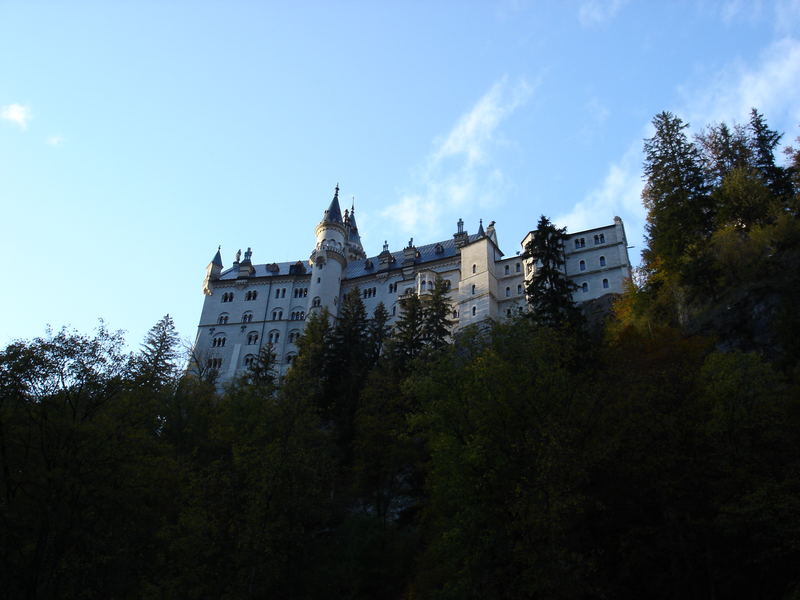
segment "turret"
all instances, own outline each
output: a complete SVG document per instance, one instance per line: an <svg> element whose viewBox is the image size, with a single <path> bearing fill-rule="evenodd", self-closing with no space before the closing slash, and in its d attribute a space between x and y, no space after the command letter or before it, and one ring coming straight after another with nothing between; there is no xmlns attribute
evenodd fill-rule
<svg viewBox="0 0 800 600"><path fill-rule="evenodd" d="M218 247L218 249L212 260L208 265L206 269L206 275L203 284L203 293L206 295L212 295L211 282L218 280L222 271L223 267L220 251L221 247Z"/></svg>
<svg viewBox="0 0 800 600"><path fill-rule="evenodd" d="M347 248L346 244L348 232L339 205L339 187L337 183L334 196L315 232L316 238L316 245L310 256L311 276L308 298L307 314L318 310L322 307L327 307L331 315L335 317L338 310L338 301L340 293L341 280L347 261Z"/></svg>
<svg viewBox="0 0 800 600"><path fill-rule="evenodd" d="M348 261L357 260L366 258L366 254L363 249L355 218L354 200L349 212L345 210L344 222L346 231L346 241L347 257Z"/></svg>

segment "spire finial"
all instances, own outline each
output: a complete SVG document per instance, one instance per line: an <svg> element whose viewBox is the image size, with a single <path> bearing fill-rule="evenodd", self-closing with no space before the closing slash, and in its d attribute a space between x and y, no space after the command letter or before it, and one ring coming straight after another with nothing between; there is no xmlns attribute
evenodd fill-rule
<svg viewBox="0 0 800 600"><path fill-rule="evenodd" d="M339 183L337 182L335 189L335 196L334 196L338 201L339 189Z"/></svg>

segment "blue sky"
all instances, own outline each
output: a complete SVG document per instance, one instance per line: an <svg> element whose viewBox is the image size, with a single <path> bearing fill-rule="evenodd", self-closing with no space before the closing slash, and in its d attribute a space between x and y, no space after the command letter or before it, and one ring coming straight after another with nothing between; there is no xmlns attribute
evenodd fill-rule
<svg viewBox="0 0 800 600"><path fill-rule="evenodd" d="M541 213L574 231L611 222L616 214L625 221L634 262L642 246L641 149L654 113L670 109L692 124L694 132L709 122L746 120L750 106L758 107L788 144L800 130L800 0L694 2L633 0L402 2L53 2L0 0L0 247L7 271L0 295L0 344L44 334L47 324L89 332L101 317L111 329L124 329L134 349L157 319L170 312L183 338L193 339L203 299L201 285L205 267L220 244L226 267L237 250L251 246L256 262L306 259L314 245L314 228L339 182L343 199L355 197L356 213L367 254L378 254L384 241L400 249L412 235L419 244L451 237L459 217L475 232L479 218L495 220L501 248L510 255Z"/></svg>

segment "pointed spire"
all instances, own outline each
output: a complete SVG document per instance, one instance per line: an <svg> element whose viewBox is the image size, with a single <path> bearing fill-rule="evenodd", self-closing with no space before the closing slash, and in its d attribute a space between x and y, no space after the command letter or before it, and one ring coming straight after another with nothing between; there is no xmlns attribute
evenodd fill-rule
<svg viewBox="0 0 800 600"><path fill-rule="evenodd" d="M342 216L339 204L339 186L337 182L334 196L329 207L325 212L323 219L323 222L338 223L342 223Z"/></svg>
<svg viewBox="0 0 800 600"><path fill-rule="evenodd" d="M477 233L479 237L484 237L485 235L485 233L482 222L482 219L480 219L480 223L478 232Z"/></svg>
<svg viewBox="0 0 800 600"><path fill-rule="evenodd" d="M223 267L221 256L221 246L218 246L218 249L212 260L212 265L217 266L221 268Z"/></svg>

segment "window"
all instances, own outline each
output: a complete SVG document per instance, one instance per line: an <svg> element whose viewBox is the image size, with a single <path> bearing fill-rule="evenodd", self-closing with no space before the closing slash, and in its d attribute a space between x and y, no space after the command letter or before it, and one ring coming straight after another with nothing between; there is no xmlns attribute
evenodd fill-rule
<svg viewBox="0 0 800 600"><path fill-rule="evenodd" d="M579 263L579 267L580 271L585 271L586 269L586 264L584 260L580 260Z"/></svg>
<svg viewBox="0 0 800 600"><path fill-rule="evenodd" d="M594 235L594 244L597 245L600 243L599 239L599 235Z"/></svg>
<svg viewBox="0 0 800 600"><path fill-rule="evenodd" d="M601 267L607 266L606 265L606 260L605 256L600 256L599 259L599 263Z"/></svg>
<svg viewBox="0 0 800 600"><path fill-rule="evenodd" d="M516 263L516 269L515 269L517 273L521 272L521 265L520 263Z"/></svg>
<svg viewBox="0 0 800 600"><path fill-rule="evenodd" d="M392 316L395 316L396 314L396 305L393 305L392 308Z"/></svg>
<svg viewBox="0 0 800 600"><path fill-rule="evenodd" d="M227 313L222 313L218 318L217 324L225 324L228 322L229 316Z"/></svg>
<svg viewBox="0 0 800 600"><path fill-rule="evenodd" d="M523 288L522 284L518 284L517 289L517 294L520 295L523 293Z"/></svg>
<svg viewBox="0 0 800 600"><path fill-rule="evenodd" d="M280 338L280 334L277 330L273 330L269 333L268 338L268 343L271 344L277 344Z"/></svg>
<svg viewBox="0 0 800 600"><path fill-rule="evenodd" d="M395 293L397 290L397 283L390 283L388 287L389 294L390 293Z"/></svg>
<svg viewBox="0 0 800 600"><path fill-rule="evenodd" d="M315 297L312 302L312 307L319 307L321 304L321 300L319 297Z"/></svg>
<svg viewBox="0 0 800 600"><path fill-rule="evenodd" d="M283 314L281 309L277 309L272 311L272 320L281 320Z"/></svg>
<svg viewBox="0 0 800 600"><path fill-rule="evenodd" d="M321 282L321 278L319 277L318 276L316 282L319 284Z"/></svg>
<svg viewBox="0 0 800 600"><path fill-rule="evenodd" d="M585 246L585 238L576 238L574 244L575 242L575 248L577 249L586 247Z"/></svg>
<svg viewBox="0 0 800 600"><path fill-rule="evenodd" d="M294 330L289 333L288 337L288 341L291 343L296 343L300 336L300 332L298 330Z"/></svg>
<svg viewBox="0 0 800 600"><path fill-rule="evenodd" d="M296 355L291 353L286 356L286 362L288 365L292 365L296 357Z"/></svg>
<svg viewBox="0 0 800 600"><path fill-rule="evenodd" d="M234 298L234 294L231 292L227 292L222 295L222 300L221 300L223 303L232 302Z"/></svg>
<svg viewBox="0 0 800 600"><path fill-rule="evenodd" d="M275 294L275 298L277 299L281 297L280 294L281 290L280 289L276 289Z"/></svg>
<svg viewBox="0 0 800 600"><path fill-rule="evenodd" d="M476 310L477 310L475 306L473 306L472 309L472 316L475 316L476 314Z"/></svg>
<svg viewBox="0 0 800 600"><path fill-rule="evenodd" d="M471 294L473 294L473 296L476 292L476 286L474 283L471 287Z"/></svg>
<svg viewBox="0 0 800 600"><path fill-rule="evenodd" d="M609 280L607 279L603 279L602 281L602 285L604 289L608 289L609 287Z"/></svg>
<svg viewBox="0 0 800 600"><path fill-rule="evenodd" d="M510 318L512 315L512 309L510 308L506 310L506 316Z"/></svg>
<svg viewBox="0 0 800 600"><path fill-rule="evenodd" d="M253 290L252 291L248 291L245 295L245 300L247 301L251 301L256 299L257 297L257 291Z"/></svg>
<svg viewBox="0 0 800 600"><path fill-rule="evenodd" d="M257 332L250 332L247 337L247 344L249 345L253 345L257 343L258 341L259 336Z"/></svg>
<svg viewBox="0 0 800 600"><path fill-rule="evenodd" d="M583 283L581 287L583 293L588 293L588 283Z"/></svg>
<svg viewBox="0 0 800 600"><path fill-rule="evenodd" d="M212 347L224 347L226 342L226 338L224 334L220 334L220 335L215 336L212 341Z"/></svg>
<svg viewBox="0 0 800 600"><path fill-rule="evenodd" d="M476 269L477 265L475 264L473 264L472 267L472 273L474 274L476 273Z"/></svg>
<svg viewBox="0 0 800 600"><path fill-rule="evenodd" d="M605 243L605 238L604 234L601 233L599 236L599 242L602 243L600 244Z"/></svg>
<svg viewBox="0 0 800 600"><path fill-rule="evenodd" d="M511 289L510 287L506 287L505 289L505 293L506 297L510 297L511 295Z"/></svg>
<svg viewBox="0 0 800 600"><path fill-rule="evenodd" d="M452 315L454 319L457 319L458 317L458 311L454 309Z"/></svg>
<svg viewBox="0 0 800 600"><path fill-rule="evenodd" d="M252 321L253 316L252 312L248 311L242 315L242 322L244 323L248 323Z"/></svg>
<svg viewBox="0 0 800 600"><path fill-rule="evenodd" d="M450 290L451 288L451 282L449 279L445 279L443 282L444 288L446 290Z"/></svg>
<svg viewBox="0 0 800 600"><path fill-rule="evenodd" d="M256 356L252 354L249 354L245 356L244 361L244 365L248 368L252 368L254 365Z"/></svg>
<svg viewBox="0 0 800 600"><path fill-rule="evenodd" d="M220 369L222 365L222 359L220 358L211 358L207 359L206 364L207 368L214 369Z"/></svg>
<svg viewBox="0 0 800 600"><path fill-rule="evenodd" d="M510 267L509 265L505 265L504 270L504 274L508 275L510 271Z"/></svg>
<svg viewBox="0 0 800 600"><path fill-rule="evenodd" d="M290 319L293 320L304 320L305 316L305 312L303 311L295 311L291 313Z"/></svg>

